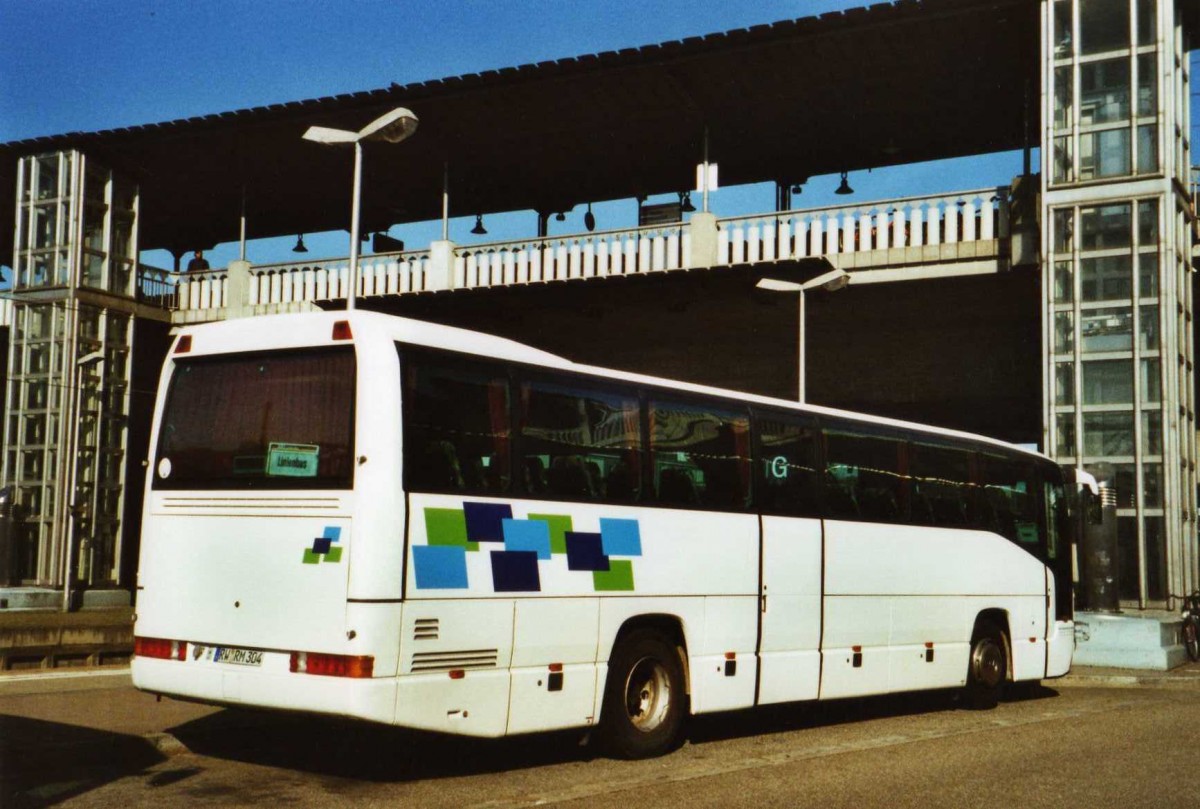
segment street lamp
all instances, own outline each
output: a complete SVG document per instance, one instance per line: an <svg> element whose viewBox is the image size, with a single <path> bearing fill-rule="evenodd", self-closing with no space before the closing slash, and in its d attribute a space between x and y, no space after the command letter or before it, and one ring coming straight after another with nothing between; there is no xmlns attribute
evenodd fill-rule
<svg viewBox="0 0 1200 809"><path fill-rule="evenodd" d="M814 288L832 292L847 287L851 280L850 274L843 270L835 267L825 258L819 258L818 262L829 269L810 280L800 283L768 277L764 277L757 282L756 287L770 291L798 293L799 306L798 319L798 401L803 404L806 400L806 293Z"/></svg>
<svg viewBox="0 0 1200 809"><path fill-rule="evenodd" d="M407 108L395 108L356 132L312 125L303 135L304 139L327 145L354 144L355 153L352 197L352 214L350 244L350 286L347 299L347 309L354 309L358 282L359 232L362 162L362 144L366 141L384 141L390 143L399 143L414 133L418 124L418 118Z"/></svg>

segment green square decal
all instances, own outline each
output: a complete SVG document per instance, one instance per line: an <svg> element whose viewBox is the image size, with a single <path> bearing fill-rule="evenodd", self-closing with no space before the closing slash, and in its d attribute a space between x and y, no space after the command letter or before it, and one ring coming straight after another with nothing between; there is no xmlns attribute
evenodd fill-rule
<svg viewBox="0 0 1200 809"><path fill-rule="evenodd" d="M459 546L464 547L469 551L478 551L478 543L469 542L467 536L465 512L460 509L424 508L426 527L427 544L433 546Z"/></svg>
<svg viewBox="0 0 1200 809"><path fill-rule="evenodd" d="M549 526L551 549L551 554L566 554L566 549L565 533L573 530L572 516L566 515L535 514L530 514L527 519L547 522Z"/></svg>
<svg viewBox="0 0 1200 809"><path fill-rule="evenodd" d="M304 551L302 560L303 564L318 564L321 557L310 548L306 548Z"/></svg>
<svg viewBox="0 0 1200 809"><path fill-rule="evenodd" d="M332 546L329 551L325 554L324 561L327 562L331 562L335 563L340 562L342 554L342 548L337 546Z"/></svg>
<svg viewBox="0 0 1200 809"><path fill-rule="evenodd" d="M593 571L594 587L595 591L634 591L632 560L610 560L610 569L606 571Z"/></svg>

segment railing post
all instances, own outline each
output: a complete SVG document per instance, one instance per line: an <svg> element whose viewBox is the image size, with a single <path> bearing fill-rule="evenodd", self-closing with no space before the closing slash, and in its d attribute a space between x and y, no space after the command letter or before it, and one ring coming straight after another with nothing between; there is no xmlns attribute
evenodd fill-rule
<svg viewBox="0 0 1200 809"><path fill-rule="evenodd" d="M250 271L251 267L250 262L242 260L234 260L229 262L227 269L226 300L226 319L246 317L251 315L249 288L251 281Z"/></svg>
<svg viewBox="0 0 1200 809"><path fill-rule="evenodd" d="M437 240L430 243L428 270L426 276L426 290L446 290L454 288L454 253L455 243L448 240Z"/></svg>
<svg viewBox="0 0 1200 809"><path fill-rule="evenodd" d="M718 230L716 216L710 212L696 212L691 215L688 225L691 234L689 254L685 258L685 266L690 269L697 268L712 267L718 265Z"/></svg>

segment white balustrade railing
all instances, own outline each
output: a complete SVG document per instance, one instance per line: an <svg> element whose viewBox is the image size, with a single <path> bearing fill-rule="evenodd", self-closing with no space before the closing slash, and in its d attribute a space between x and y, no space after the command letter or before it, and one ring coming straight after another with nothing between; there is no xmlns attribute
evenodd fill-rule
<svg viewBox="0 0 1200 809"><path fill-rule="evenodd" d="M0 327L11 327L13 315L13 301L9 297L0 298Z"/></svg>
<svg viewBox="0 0 1200 809"><path fill-rule="evenodd" d="M1008 236L1008 186L957 193L726 218L717 221L717 264L724 265L828 255L988 241ZM361 258L358 296L394 295L440 288L476 288L687 269L691 261L691 222L665 225L454 247L450 266L438 271L438 282L431 282L431 259L429 251L382 254ZM343 299L347 296L349 278L348 259L340 258L250 267L244 304L251 307ZM176 308L183 310L221 309L229 304L229 279L226 271L179 274L174 294ZM900 261L929 261L931 256L925 253ZM163 287L163 296L170 297L171 289Z"/></svg>
<svg viewBox="0 0 1200 809"><path fill-rule="evenodd" d="M457 288L493 286L631 274L679 269L685 266L690 247L690 238L685 224L674 224L518 241L456 247L454 251L453 286Z"/></svg>
<svg viewBox="0 0 1200 809"><path fill-rule="evenodd" d="M347 258L333 259L254 266L250 269L245 304L251 306L322 301L345 298L348 291L349 263ZM414 252L380 254L361 258L359 264L359 296L364 297L421 291L425 289L429 258L427 250ZM224 271L181 274L178 286L178 308L182 310L222 308L228 304L228 273Z"/></svg>
<svg viewBox="0 0 1200 809"><path fill-rule="evenodd" d="M823 255L983 241L1007 237L1009 216L1008 186L952 194L900 199L816 209L795 210L772 214L734 217L718 220L718 263L735 264Z"/></svg>

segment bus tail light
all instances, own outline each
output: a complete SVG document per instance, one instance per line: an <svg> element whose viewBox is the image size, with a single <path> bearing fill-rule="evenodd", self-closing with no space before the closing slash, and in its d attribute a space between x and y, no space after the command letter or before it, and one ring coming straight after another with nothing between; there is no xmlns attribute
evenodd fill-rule
<svg viewBox="0 0 1200 809"><path fill-rule="evenodd" d="M192 346L192 335L183 335L178 339L174 352L176 354L190 353Z"/></svg>
<svg viewBox="0 0 1200 809"><path fill-rule="evenodd" d="M292 652L290 658L290 672L315 675L356 678L372 678L374 660L372 656L355 656L305 652Z"/></svg>
<svg viewBox="0 0 1200 809"><path fill-rule="evenodd" d="M332 340L352 340L353 336L349 321L341 320L334 323L332 329Z"/></svg>
<svg viewBox="0 0 1200 809"><path fill-rule="evenodd" d="M142 637L134 637L134 656L151 658L181 660L186 660L186 642L166 639Z"/></svg>

